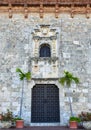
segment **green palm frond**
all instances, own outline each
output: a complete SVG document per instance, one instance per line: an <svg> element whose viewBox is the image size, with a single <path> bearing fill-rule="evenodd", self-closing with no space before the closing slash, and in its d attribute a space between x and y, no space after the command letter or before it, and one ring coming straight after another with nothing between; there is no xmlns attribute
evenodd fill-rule
<svg viewBox="0 0 91 130"><path fill-rule="evenodd" d="M18 69L17 67L16 72L23 73L19 67Z"/></svg>
<svg viewBox="0 0 91 130"><path fill-rule="evenodd" d="M65 81L65 77L63 77L59 79L59 81L64 87Z"/></svg>
<svg viewBox="0 0 91 130"><path fill-rule="evenodd" d="M73 76L73 74L67 71L64 71L65 78L66 76L68 80L69 77L71 79Z"/></svg>
<svg viewBox="0 0 91 130"><path fill-rule="evenodd" d="M80 78L74 77L73 78L74 82L77 84L80 82L79 79Z"/></svg>
<svg viewBox="0 0 91 130"><path fill-rule="evenodd" d="M20 73L19 76L21 81L22 80L25 78L25 75Z"/></svg>
<svg viewBox="0 0 91 130"><path fill-rule="evenodd" d="M20 80L24 80L25 77L28 81L29 80L31 79L31 73L30 72L24 73L20 70L22 69L17 68L16 71L17 72L19 73Z"/></svg>
<svg viewBox="0 0 91 130"><path fill-rule="evenodd" d="M64 76L59 79L59 82L62 83L60 84L64 86L65 84L69 87L72 85L70 84L74 81L77 85L79 82L79 78L73 76L73 74L67 71L64 71Z"/></svg>
<svg viewBox="0 0 91 130"><path fill-rule="evenodd" d="M66 81L65 81L67 86L70 87L72 82L71 78L67 78Z"/></svg>
<svg viewBox="0 0 91 130"><path fill-rule="evenodd" d="M31 78L31 74L32 73L29 72L25 73L25 76L27 80L30 80Z"/></svg>

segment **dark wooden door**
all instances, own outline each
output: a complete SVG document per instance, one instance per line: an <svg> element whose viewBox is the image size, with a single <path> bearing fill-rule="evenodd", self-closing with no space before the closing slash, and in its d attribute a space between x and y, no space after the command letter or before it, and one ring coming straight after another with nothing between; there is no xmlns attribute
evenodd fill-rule
<svg viewBox="0 0 91 130"><path fill-rule="evenodd" d="M58 87L52 84L38 84L32 88L32 108L31 113L32 111L31 116L31 122L37 123L37 122L41 123L43 122L47 123L47 122L51 123L56 122L60 122L59 105L59 91Z"/></svg>

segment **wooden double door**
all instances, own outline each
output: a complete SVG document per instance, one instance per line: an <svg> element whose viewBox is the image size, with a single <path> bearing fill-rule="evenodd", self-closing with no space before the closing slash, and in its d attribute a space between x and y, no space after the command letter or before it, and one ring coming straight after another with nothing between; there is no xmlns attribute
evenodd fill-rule
<svg viewBox="0 0 91 130"><path fill-rule="evenodd" d="M53 84L36 84L32 89L32 102L31 117L31 122L36 123L53 123L60 122L60 118L59 105L59 90L57 86Z"/></svg>

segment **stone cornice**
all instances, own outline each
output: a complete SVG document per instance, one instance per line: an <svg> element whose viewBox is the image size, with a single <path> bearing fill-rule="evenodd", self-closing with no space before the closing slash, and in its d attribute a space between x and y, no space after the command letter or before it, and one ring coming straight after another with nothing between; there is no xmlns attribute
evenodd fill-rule
<svg viewBox="0 0 91 130"><path fill-rule="evenodd" d="M73 4L76 5L84 5L91 4L91 0L0 0L0 5L6 5L10 4L14 5L18 5L23 6L21 5L27 4L31 6L32 5L40 5L41 4L49 6L47 5L53 5L57 4L62 5L66 5L64 6Z"/></svg>
<svg viewBox="0 0 91 130"><path fill-rule="evenodd" d="M58 18L59 14L64 13L70 13L71 17L74 17L75 14L85 14L87 18L89 18L91 13L91 0L0 0L0 12L9 12L9 18L12 18L14 12L15 13L24 13L24 17L27 18L29 13L39 13L41 19L42 18L43 18L44 13L55 13L55 17Z"/></svg>

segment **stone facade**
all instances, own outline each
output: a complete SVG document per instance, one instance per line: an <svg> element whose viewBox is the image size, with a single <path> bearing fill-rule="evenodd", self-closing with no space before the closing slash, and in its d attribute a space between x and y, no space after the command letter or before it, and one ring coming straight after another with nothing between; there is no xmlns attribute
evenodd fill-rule
<svg viewBox="0 0 91 130"><path fill-rule="evenodd" d="M21 91L22 82L19 79L19 75L15 72L17 67L21 68L24 72L31 71L33 76L30 82L25 81L24 84L23 110L22 118L23 117L26 124L31 124L31 90L35 84L45 84L47 83L54 84L59 87L60 109L60 125L66 125L70 115L67 88L64 88L59 84L58 79L59 77L63 76L63 70L67 70L71 72L76 76L80 78L80 84L78 85L73 84L70 90L70 94L74 115L76 115L82 111L91 111L91 73L91 18L87 19L81 15L76 15L73 19L67 14L61 14L58 19L54 18L54 14L45 14L42 20L37 13L29 15L28 19L24 19L23 14L14 14L12 19L9 19L7 13L1 13L0 16L0 73L0 113L4 112L8 109L12 110L15 115L19 114L20 105ZM56 57L56 59L52 59L50 63L48 59L46 60L47 66L46 71L40 68L45 66L45 59L40 60L38 57L39 52L38 51L39 48L35 49L35 44L39 45L37 44L47 43L52 47L54 46L54 52L51 48L52 56ZM42 35L40 32L40 36L38 40L33 35L38 36L38 33L36 29L38 29L42 26L47 26L48 24L48 28L43 30ZM45 40L44 41L43 37L41 42L41 37L43 34L46 38L47 29L49 33L48 35L49 39ZM50 31L54 29L53 33L57 36L53 40L50 35ZM45 74L42 77L41 74ZM37 57L37 63L36 60L36 55ZM41 29L39 30L41 33ZM41 125L43 124L38 124Z"/></svg>

